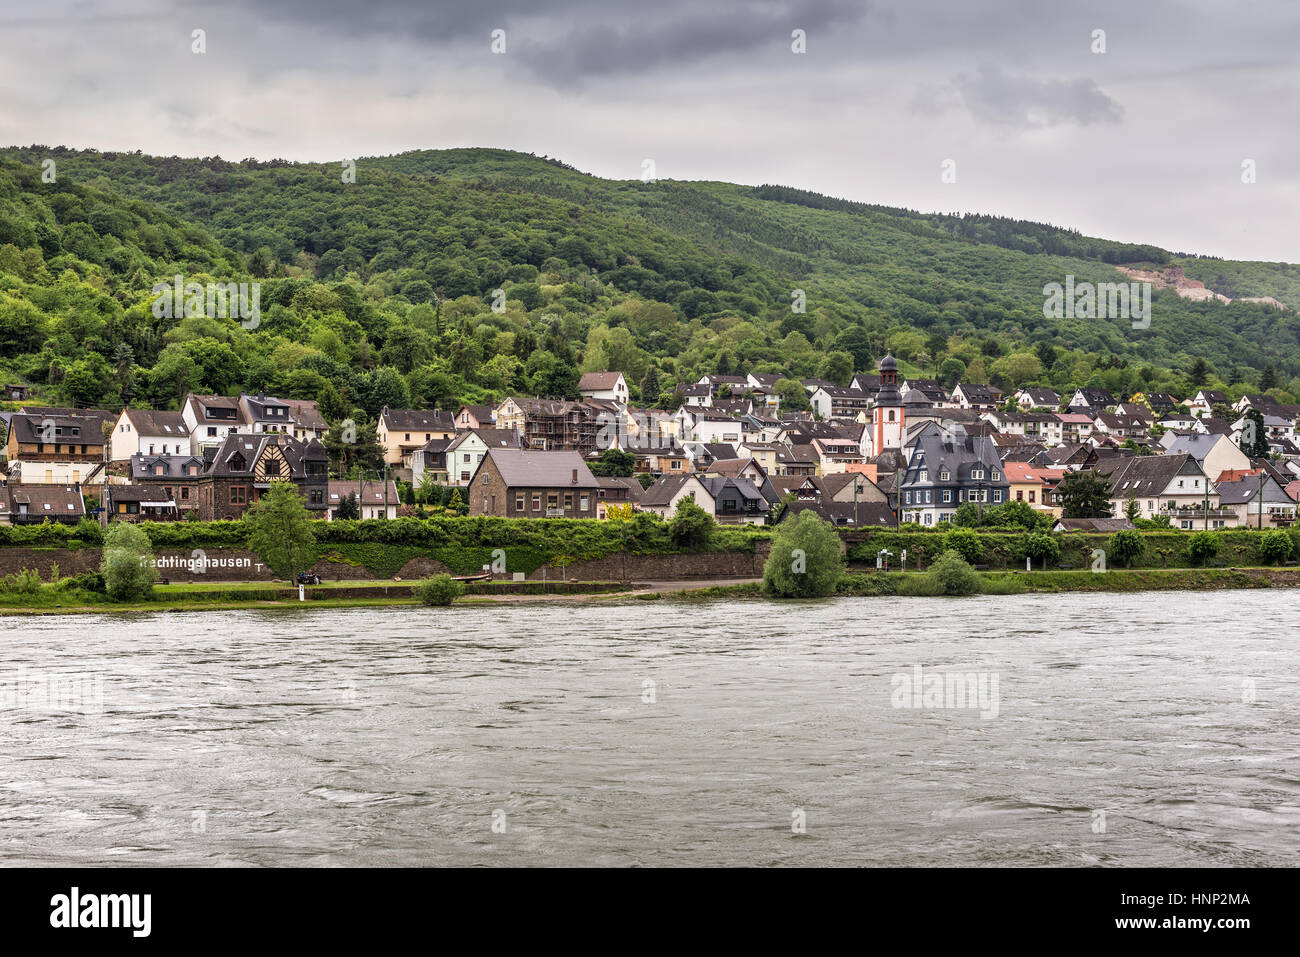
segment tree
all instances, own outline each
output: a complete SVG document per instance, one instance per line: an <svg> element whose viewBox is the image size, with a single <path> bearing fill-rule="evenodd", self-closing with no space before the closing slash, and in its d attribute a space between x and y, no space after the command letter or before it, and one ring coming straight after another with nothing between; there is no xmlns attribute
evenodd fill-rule
<svg viewBox="0 0 1300 957"><path fill-rule="evenodd" d="M1245 414L1240 441L1240 450L1250 458L1267 458L1271 451L1267 438L1263 416L1261 412L1254 408L1249 408Z"/></svg>
<svg viewBox="0 0 1300 957"><path fill-rule="evenodd" d="M1136 521L1140 514L1140 505L1134 496L1130 494L1126 499L1124 505L1124 513L1129 522L1132 523Z"/></svg>
<svg viewBox="0 0 1300 957"><path fill-rule="evenodd" d="M360 519L360 510L356 495L355 493L349 493L346 497L341 499L338 506L334 509L333 518L345 520L355 520Z"/></svg>
<svg viewBox="0 0 1300 957"><path fill-rule="evenodd" d="M1142 534L1135 530L1119 530L1109 537L1107 548L1107 552L1124 562L1126 568L1131 566L1133 561L1144 554L1146 547Z"/></svg>
<svg viewBox="0 0 1300 957"><path fill-rule="evenodd" d="M1262 392L1266 392L1276 387L1278 383L1276 368L1274 363L1270 362L1266 364L1259 381L1259 387Z"/></svg>
<svg viewBox="0 0 1300 957"><path fill-rule="evenodd" d="M607 520L623 522L631 519L635 511L635 506L631 503L610 503L605 506Z"/></svg>
<svg viewBox="0 0 1300 957"><path fill-rule="evenodd" d="M927 572L927 577L934 585L934 590L943 595L960 596L975 594L981 590L981 580L978 574L958 551L949 549L944 551Z"/></svg>
<svg viewBox="0 0 1300 957"><path fill-rule="evenodd" d="M247 545L278 577L294 581L298 573L309 567L316 559L315 536L311 523L312 518L296 488L288 482L273 482L260 499L249 508L243 519L248 528Z"/></svg>
<svg viewBox="0 0 1300 957"><path fill-rule="evenodd" d="M852 360L853 368L861 370L871 368L873 364L873 351L870 339L866 331L857 325L842 330L836 337L832 345L835 350L848 353Z"/></svg>
<svg viewBox="0 0 1300 957"><path fill-rule="evenodd" d="M1060 554L1060 545L1052 535L1042 532L1030 532L1022 537L1017 544L1016 549L1020 557L1042 561L1045 568L1047 561L1056 562Z"/></svg>
<svg viewBox="0 0 1300 957"><path fill-rule="evenodd" d="M808 394L801 382L795 379L784 378L776 381L773 387L780 400L781 408L787 411L805 411L809 409Z"/></svg>
<svg viewBox="0 0 1300 957"><path fill-rule="evenodd" d="M1203 358L1197 357L1191 365L1188 371L1188 379L1191 386L1199 388L1204 386L1209 373L1209 367Z"/></svg>
<svg viewBox="0 0 1300 957"><path fill-rule="evenodd" d="M634 473L636 458L635 454L614 448L606 448L594 462L589 463L590 469L594 476L609 477L631 477Z"/></svg>
<svg viewBox="0 0 1300 957"><path fill-rule="evenodd" d="M947 389L955 386L966 372L967 366L962 360L955 357L944 358L939 366L938 373L939 380Z"/></svg>
<svg viewBox="0 0 1300 957"><path fill-rule="evenodd" d="M844 387L848 386L854 374L853 357L846 351L832 351L825 356L820 367L821 377L838 385Z"/></svg>
<svg viewBox="0 0 1300 957"><path fill-rule="evenodd" d="M713 518L690 498L685 498L678 502L674 516L668 523L670 537L675 546L696 550L705 549L711 540L716 529L716 524Z"/></svg>
<svg viewBox="0 0 1300 957"><path fill-rule="evenodd" d="M1186 549L1189 560L1196 565L1203 565L1218 554L1221 543L1221 536L1213 532L1203 530L1196 532L1189 536Z"/></svg>
<svg viewBox="0 0 1300 957"><path fill-rule="evenodd" d="M105 535L100 569L104 577L105 587L108 596L117 601L138 601L150 598L156 573L150 540L142 528L130 522L118 521L111 523Z"/></svg>
<svg viewBox="0 0 1300 957"><path fill-rule="evenodd" d="M833 595L844 572L840 551L841 541L833 527L809 509L776 526L772 541L772 549L764 566L763 589L766 594L781 598L802 598L823 597Z"/></svg>
<svg viewBox="0 0 1300 957"><path fill-rule="evenodd" d="M1264 533L1261 537L1258 550L1259 557L1263 562L1280 564L1285 560L1291 557L1294 547L1294 543L1287 531L1276 529Z"/></svg>
<svg viewBox="0 0 1300 957"><path fill-rule="evenodd" d="M1062 517L1067 518L1100 518L1111 517L1110 491L1108 483L1097 473L1089 470L1078 470L1065 473L1057 486L1057 491L1062 507Z"/></svg>
<svg viewBox="0 0 1300 957"><path fill-rule="evenodd" d="M979 562L983 556L984 548L983 543L978 533L968 528L957 527L950 530L945 534L943 541L943 548L945 552L955 552L962 558L971 563Z"/></svg>

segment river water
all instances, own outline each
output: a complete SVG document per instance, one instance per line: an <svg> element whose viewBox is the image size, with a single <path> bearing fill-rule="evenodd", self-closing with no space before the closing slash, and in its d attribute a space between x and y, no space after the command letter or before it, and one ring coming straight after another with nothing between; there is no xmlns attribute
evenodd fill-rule
<svg viewBox="0 0 1300 957"><path fill-rule="evenodd" d="M0 619L0 864L345 865L1294 865L1300 862L1300 640L1294 591L838 600L823 603L679 602L330 610L303 609Z"/></svg>

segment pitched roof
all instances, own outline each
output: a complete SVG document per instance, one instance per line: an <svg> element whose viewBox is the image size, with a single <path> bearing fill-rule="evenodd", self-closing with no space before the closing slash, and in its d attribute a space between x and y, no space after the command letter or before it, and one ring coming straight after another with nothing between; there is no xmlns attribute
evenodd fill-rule
<svg viewBox="0 0 1300 957"><path fill-rule="evenodd" d="M490 447L484 459L484 465L490 458L508 487L560 487L597 488L597 482L579 452L570 450L558 451L540 451L511 448Z"/></svg>
<svg viewBox="0 0 1300 957"><path fill-rule="evenodd" d="M283 401L290 407L290 416L299 427L315 431L325 431L328 427L328 423L321 413L315 400L287 399Z"/></svg>
<svg viewBox="0 0 1300 957"><path fill-rule="evenodd" d="M465 441L472 437L478 437L488 448L507 449L521 447L519 433L512 429L489 427L479 427L466 429L457 433L445 447L448 452L460 447Z"/></svg>
<svg viewBox="0 0 1300 957"><path fill-rule="evenodd" d="M606 391L613 390L622 376L621 372L613 371L585 372L581 377L577 387L579 392L592 391Z"/></svg>
<svg viewBox="0 0 1300 957"><path fill-rule="evenodd" d="M405 432L418 431L453 431L455 427L452 413L442 410L390 409L385 406L381 411L381 418L389 430Z"/></svg>
<svg viewBox="0 0 1300 957"><path fill-rule="evenodd" d="M894 512L887 503L879 502L836 502L823 499L815 500L793 500L782 512L778 523L804 511L811 511L832 524L838 526L854 526L893 527L896 523Z"/></svg>
<svg viewBox="0 0 1300 957"><path fill-rule="evenodd" d="M17 515L23 511L19 506L23 504L27 505L27 514L34 515L46 514L52 516L84 515L84 501L75 486L25 483L0 487L0 515Z"/></svg>
<svg viewBox="0 0 1300 957"><path fill-rule="evenodd" d="M665 474L645 490L640 503L643 507L656 506L668 506L672 500L688 482L699 481L692 475L673 475Z"/></svg>
<svg viewBox="0 0 1300 957"><path fill-rule="evenodd" d="M395 482L390 481L386 483L376 480L368 480L363 482L343 480L329 480L326 501L329 506L336 506L349 496L358 496L358 504L380 505L385 503L385 483L387 486L387 502L392 505L401 505Z"/></svg>
<svg viewBox="0 0 1300 957"><path fill-rule="evenodd" d="M190 434L181 412L160 411L137 409L125 409L124 414L137 433L148 436L170 436L185 437Z"/></svg>
<svg viewBox="0 0 1300 957"><path fill-rule="evenodd" d="M1133 529L1134 525L1125 518L1087 518L1069 519L1063 518L1056 521L1054 528L1059 527L1062 531L1102 532L1106 533Z"/></svg>
<svg viewBox="0 0 1300 957"><path fill-rule="evenodd" d="M1098 464L1097 472L1108 480L1112 498L1155 496L1162 494L1175 477L1185 471L1189 465L1199 473L1195 458L1188 454L1173 453L1162 455L1125 457Z"/></svg>
<svg viewBox="0 0 1300 957"><path fill-rule="evenodd" d="M10 417L10 428L17 441L26 444L49 442L51 444L104 445L104 438L99 419L86 417L42 413L38 414L15 414ZM47 439L47 422L53 422L54 434Z"/></svg>

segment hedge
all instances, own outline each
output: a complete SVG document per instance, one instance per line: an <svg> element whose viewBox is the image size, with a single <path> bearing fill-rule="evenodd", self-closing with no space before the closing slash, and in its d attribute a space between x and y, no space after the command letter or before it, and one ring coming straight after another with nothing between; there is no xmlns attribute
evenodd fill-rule
<svg viewBox="0 0 1300 957"><path fill-rule="evenodd" d="M885 530L873 530L865 539L850 546L847 557L852 562L874 566L876 553L883 548L893 553L891 568L897 567L902 549L907 551L907 568L916 569L918 557L923 567L928 567L943 552L945 536L941 533ZM1132 564L1134 568L1185 568L1197 566L1188 553L1191 534L1180 531L1139 532L1146 545L1144 554ZM1263 534L1256 530L1230 529L1214 533L1221 537L1216 562L1226 566L1248 566L1268 564L1258 553ZM1048 566L1090 568L1094 549L1109 550L1110 534L1070 532L1051 534L1060 547L1060 556ZM971 530L978 536L983 547L983 560L993 569L1023 568L1024 534L977 530ZM1300 556L1300 528L1292 528L1289 533L1293 543L1292 557Z"/></svg>

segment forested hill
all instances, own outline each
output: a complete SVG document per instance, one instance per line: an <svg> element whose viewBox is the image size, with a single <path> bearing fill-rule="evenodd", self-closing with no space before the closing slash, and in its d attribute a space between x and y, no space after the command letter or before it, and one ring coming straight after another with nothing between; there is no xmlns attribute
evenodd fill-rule
<svg viewBox="0 0 1300 957"><path fill-rule="evenodd" d="M422 151L356 161L354 182L344 182L342 163L236 162L32 147L0 150L0 379L31 384L48 403L175 405L185 391L265 390L291 398L323 398L331 410L489 401L509 393L571 395L580 369L619 368L651 404L672 383L737 370L844 379L891 347L908 372L999 384L1184 392L1201 383L1249 392L1272 388L1290 402L1300 390L1300 266L1201 259L1000 217L929 214L834 199L791 187L596 178L549 158L489 149ZM1150 328L1135 330L1127 320L1043 318L1043 285L1064 280L1123 281L1115 265L1176 266L1230 297L1272 296L1291 308L1182 299L1169 289L1155 292ZM255 329L231 319L153 317L151 286L179 274L197 283L260 280L262 316ZM806 297L806 312L790 310L797 289ZM45 160L54 160L54 182L41 178ZM496 289L505 290L505 310L492 309Z"/></svg>

